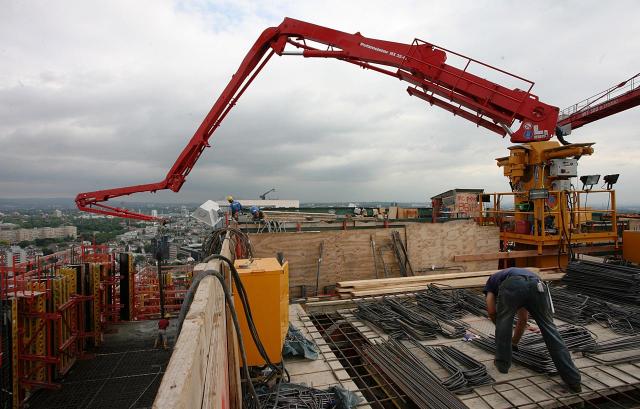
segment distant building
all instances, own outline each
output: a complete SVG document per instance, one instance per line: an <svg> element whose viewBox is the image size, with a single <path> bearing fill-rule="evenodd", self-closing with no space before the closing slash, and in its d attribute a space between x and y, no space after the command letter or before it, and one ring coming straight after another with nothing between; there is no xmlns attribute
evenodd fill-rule
<svg viewBox="0 0 640 409"><path fill-rule="evenodd" d="M174 260L177 259L179 245L175 243L170 243L169 246L169 258L170 260Z"/></svg>
<svg viewBox="0 0 640 409"><path fill-rule="evenodd" d="M483 189L453 189L435 196L431 198L434 213L451 218L456 218L479 217L482 209L482 201Z"/></svg>
<svg viewBox="0 0 640 409"><path fill-rule="evenodd" d="M151 210L151 216L154 217L158 217L158 211L156 209L152 209L154 210Z"/></svg>
<svg viewBox="0 0 640 409"><path fill-rule="evenodd" d="M53 216L57 218L61 218L62 216L62 211L58 210L54 210L53 215Z"/></svg>
<svg viewBox="0 0 640 409"><path fill-rule="evenodd" d="M125 241L132 240L138 238L140 232L136 230L132 230L117 236L116 239L120 241Z"/></svg>
<svg viewBox="0 0 640 409"><path fill-rule="evenodd" d="M55 239L69 237L73 239L77 238L77 226L61 226L59 227L47 227L28 229L0 229L0 240L6 241L13 243L24 241L33 241L37 239Z"/></svg>

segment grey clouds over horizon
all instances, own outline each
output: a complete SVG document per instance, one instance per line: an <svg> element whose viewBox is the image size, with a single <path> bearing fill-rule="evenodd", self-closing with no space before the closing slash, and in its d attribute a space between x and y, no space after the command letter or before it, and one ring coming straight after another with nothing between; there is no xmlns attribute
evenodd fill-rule
<svg viewBox="0 0 640 409"><path fill-rule="evenodd" d="M325 2L320 7L311 2L211 1L67 1L55 2L0 0L0 197L69 197L79 192L161 181L261 31L287 16L370 37L409 43L416 37L438 44L535 81L534 91L543 101L563 108L636 74L639 70L640 28L637 22L640 2L556 1L525 2L511 1L417 2ZM483 188L488 191L508 191L508 185L494 159L506 155L509 141L406 94L407 84L339 61L274 56L223 123L179 193L167 192L126 197L122 200L194 202L221 198L228 194L251 198L275 186L277 197L314 201L420 201L451 188ZM580 174L621 173L617 196L620 204L639 204L640 109L636 108L576 130L569 140L596 143L594 156L580 159Z"/></svg>

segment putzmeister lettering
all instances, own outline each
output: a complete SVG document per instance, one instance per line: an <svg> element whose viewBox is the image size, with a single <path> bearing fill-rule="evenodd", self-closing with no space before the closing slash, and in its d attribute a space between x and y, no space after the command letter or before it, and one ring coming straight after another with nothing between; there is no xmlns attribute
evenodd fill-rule
<svg viewBox="0 0 640 409"><path fill-rule="evenodd" d="M361 43L358 44L362 47L385 54L402 59L405 59L404 55L396 53L396 52L389 51L372 45L361 42Z"/></svg>

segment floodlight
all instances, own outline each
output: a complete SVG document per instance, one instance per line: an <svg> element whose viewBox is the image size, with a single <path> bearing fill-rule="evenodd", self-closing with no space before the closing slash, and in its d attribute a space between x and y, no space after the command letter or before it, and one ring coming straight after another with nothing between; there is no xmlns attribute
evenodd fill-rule
<svg viewBox="0 0 640 409"><path fill-rule="evenodd" d="M607 190L611 190L613 185L618 181L619 175L620 174L610 174L612 175L608 175L604 176L604 182L605 182L607 186Z"/></svg>
<svg viewBox="0 0 640 409"><path fill-rule="evenodd" d="M594 185L598 184L600 177L600 175L585 175L580 177L580 180L583 184L582 190L591 190L591 189Z"/></svg>
<svg viewBox="0 0 640 409"><path fill-rule="evenodd" d="M529 198L530 200L539 199L547 199L549 196L549 190L547 189L531 189L529 192Z"/></svg>

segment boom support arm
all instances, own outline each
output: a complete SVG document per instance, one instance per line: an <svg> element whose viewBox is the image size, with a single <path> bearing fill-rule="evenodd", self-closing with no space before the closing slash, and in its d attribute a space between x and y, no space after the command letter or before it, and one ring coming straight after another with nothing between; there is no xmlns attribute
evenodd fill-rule
<svg viewBox="0 0 640 409"><path fill-rule="evenodd" d="M108 215L145 220L159 220L153 217L106 205L102 203L110 199L141 192L153 192L166 189L178 192L205 148L210 147L208 140L274 53L280 55L301 55L308 58L333 58L400 79L412 85L407 88L408 93L451 112L503 136L509 133L513 142L527 142L548 140L553 136L558 116L558 108L540 102L536 96L530 93L533 83L522 78L415 38L411 45L367 38L358 33L350 34L286 17L279 26L266 29L259 37L247 54L237 70L164 179L160 182L77 194L76 201L79 210ZM469 66L477 64L528 84L528 90L511 89L492 82L470 73ZM463 68L457 68L446 64L447 52L463 58L466 64ZM516 132L511 132L510 127L516 120L522 122ZM295 47L296 52L284 51L287 45Z"/></svg>

